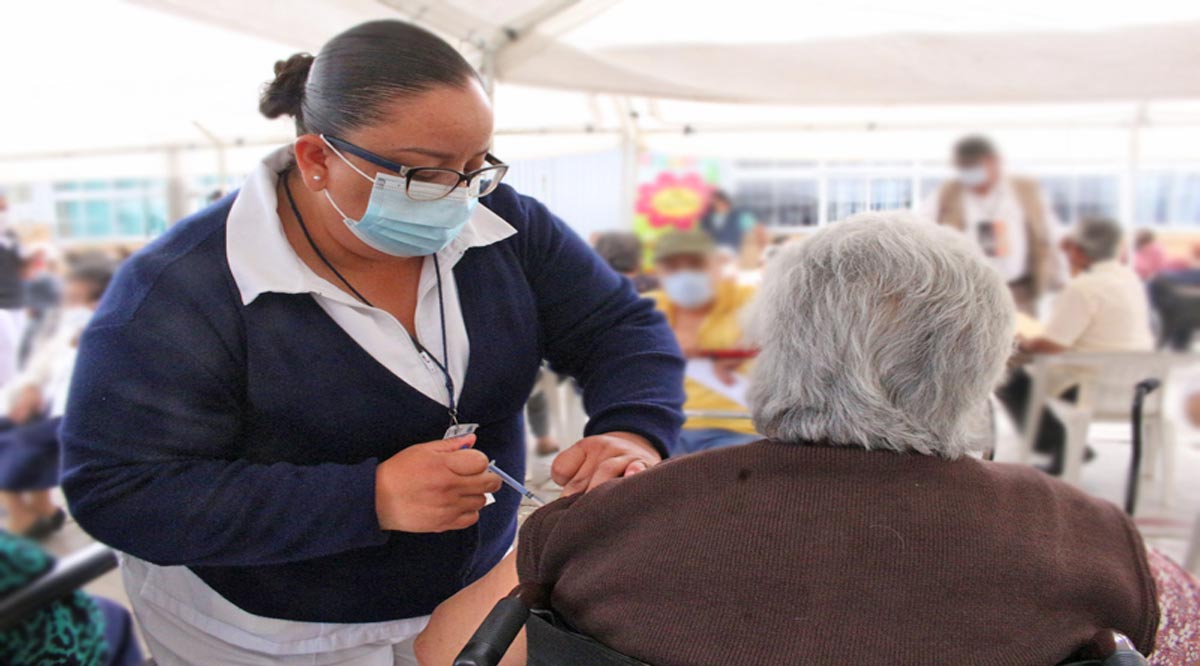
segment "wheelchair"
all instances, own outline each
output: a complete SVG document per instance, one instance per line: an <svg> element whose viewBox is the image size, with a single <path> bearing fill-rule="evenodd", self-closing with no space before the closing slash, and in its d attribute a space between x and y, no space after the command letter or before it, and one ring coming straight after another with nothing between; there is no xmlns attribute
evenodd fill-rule
<svg viewBox="0 0 1200 666"><path fill-rule="evenodd" d="M551 609L529 609L518 597L510 597L500 601L488 615L454 661L454 666L496 666L521 629L525 627L528 649L527 666L651 666L643 662L618 652L574 630ZM1147 662L1128 638L1114 631L1100 631L1075 654L1058 666L1145 666Z"/></svg>

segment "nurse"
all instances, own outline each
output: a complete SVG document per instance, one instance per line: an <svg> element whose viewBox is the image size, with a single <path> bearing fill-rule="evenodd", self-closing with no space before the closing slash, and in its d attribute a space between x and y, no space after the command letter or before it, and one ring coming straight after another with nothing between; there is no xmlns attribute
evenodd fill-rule
<svg viewBox="0 0 1200 666"><path fill-rule="evenodd" d="M280 64L260 103L265 116L294 116L298 137L265 158L239 191L180 223L126 263L83 338L64 425L64 489L76 519L90 534L124 552L125 587L157 664L413 664L411 643L436 605L489 571L513 545L519 496L487 470L489 459L518 478L525 472L522 409L543 359L580 382L590 417L585 437L556 459L552 476L572 493L657 464L680 430L683 360L664 319L544 206L500 183L508 167L490 152L494 117L477 73L451 46L422 29L394 20L359 25L333 38L315 57L299 54Z"/></svg>

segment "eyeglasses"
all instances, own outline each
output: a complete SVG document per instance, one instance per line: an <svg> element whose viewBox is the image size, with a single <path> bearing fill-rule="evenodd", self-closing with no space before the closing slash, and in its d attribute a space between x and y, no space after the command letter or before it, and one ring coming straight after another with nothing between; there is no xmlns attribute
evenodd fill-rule
<svg viewBox="0 0 1200 666"><path fill-rule="evenodd" d="M323 135L326 141L335 148L353 155L405 178L406 194L413 200L430 201L444 198L455 192L458 187L465 183L468 195L472 197L482 197L496 190L509 167L490 153L485 154L485 167L466 173L444 167L408 167L392 161L331 135Z"/></svg>

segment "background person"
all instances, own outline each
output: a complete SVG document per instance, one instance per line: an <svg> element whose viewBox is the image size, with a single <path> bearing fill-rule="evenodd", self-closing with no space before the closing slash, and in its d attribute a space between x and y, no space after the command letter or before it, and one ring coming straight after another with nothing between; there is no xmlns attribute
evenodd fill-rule
<svg viewBox="0 0 1200 666"><path fill-rule="evenodd" d="M962 231L977 244L1006 280L1018 310L1035 317L1038 300L1059 277L1059 269L1054 248L1054 229L1057 224L1053 211L1049 208L1039 185L1032 179L1005 175L1001 156L989 139L981 136L967 136L954 145L952 161L958 176L945 183L924 202L921 211L924 216L936 222Z"/></svg>
<svg viewBox="0 0 1200 666"><path fill-rule="evenodd" d="M597 234L593 245L596 252L615 271L633 281L635 289L638 293L644 293L659 288L659 283L657 278L644 272L642 268L644 259L643 246L639 237L634 232L610 231Z"/></svg>
<svg viewBox="0 0 1200 666"><path fill-rule="evenodd" d="M52 335L56 328L62 299L62 280L59 274L57 253L52 247L43 245L32 250L23 265L23 299L25 306L25 321L18 356L21 367L27 362L35 347Z"/></svg>
<svg viewBox="0 0 1200 666"><path fill-rule="evenodd" d="M143 666L143 659L129 611L115 601L77 591L29 614L21 623L0 633L0 663L11 665L52 666ZM55 558L32 542L0 530L0 599L17 593L51 571L55 564Z"/></svg>
<svg viewBox="0 0 1200 666"><path fill-rule="evenodd" d="M1147 552L1132 521L1116 507L1027 467L991 463L971 458L989 393L1002 372L1011 346L1012 306L1003 282L961 235L897 214L864 214L826 227L776 256L755 309L754 338L762 342L751 391L754 419L769 440L680 458L648 473L550 504L532 515L523 526L516 559L523 597L554 608L570 626L627 655L658 666L795 663L830 664L867 663L1060 663L1103 627L1123 632L1145 653L1159 645L1154 664L1182 664L1200 648L1190 627L1200 619L1200 583L1161 556Z"/></svg>
<svg viewBox="0 0 1200 666"><path fill-rule="evenodd" d="M65 283L63 305L55 333L36 349L28 364L18 377L3 388L0 404L8 404L8 419L0 424L0 498L8 512L8 529L16 534L41 539L62 528L66 514L52 502L51 490L59 485L60 450L59 429L66 406L80 338L112 277L113 270L110 264L94 258L72 268Z"/></svg>
<svg viewBox="0 0 1200 666"><path fill-rule="evenodd" d="M1152 229L1142 229L1136 232L1132 265L1134 270L1143 281L1149 281L1159 274L1165 271L1176 270L1186 267L1186 262L1174 261L1169 257L1166 249L1158 239Z"/></svg>
<svg viewBox="0 0 1200 666"><path fill-rule="evenodd" d="M1135 272L1117 260L1121 248L1122 230L1115 221L1103 219L1084 219L1063 241L1064 251L1074 276L1054 301L1052 313L1041 334L1035 338L1018 340L1018 351L1027 354L1053 354L1067 352L1128 352L1153 350L1154 340L1150 327L1150 312L1146 289ZM1023 369L1017 369L997 394L1020 429L1027 428L1026 411L1032 384L1031 376ZM1047 471L1055 475L1062 471L1066 432L1060 422L1044 409L1034 449L1053 456ZM1074 388L1063 395L1067 399L1074 399L1075 393Z"/></svg>
<svg viewBox="0 0 1200 666"><path fill-rule="evenodd" d="M748 210L736 207L726 191L718 189L712 192L707 209L699 221L698 230L705 232L711 237L717 246L730 249L739 264L750 269L754 266L768 240L766 230Z"/></svg>
<svg viewBox="0 0 1200 666"><path fill-rule="evenodd" d="M0 387L16 377L19 367L19 353L22 333L24 329L24 297L22 281L22 270L24 261L18 237L8 224L7 199L0 194Z"/></svg>
<svg viewBox="0 0 1200 666"><path fill-rule="evenodd" d="M747 409L742 395L746 381L741 371L745 363L744 359L711 358L711 353L746 349L740 318L744 307L753 299L754 289L722 275L712 239L701 231L671 231L657 239L653 252L656 273L660 278L661 289L647 295L665 315L684 354L689 360L684 386L687 397L684 410L743 412ZM674 451L679 454L746 443L758 439L750 419L737 419L694 416L687 419Z"/></svg>
<svg viewBox="0 0 1200 666"><path fill-rule="evenodd" d="M64 425L63 488L81 527L122 552L126 589L156 664L411 664L413 640L436 605L491 569L513 544L519 498L488 470L489 461L519 479L526 471L522 411L543 358L579 382L590 417L584 438L559 455L552 466L553 479L571 493L651 467L665 455L682 421L681 357L664 319L543 205L500 184L506 167L492 154L493 111L479 76L454 48L431 33L401 21L364 22L332 38L315 58L300 53L280 63L260 102L264 115L295 118L296 141L266 156L238 191L176 225L126 262L83 338ZM472 435L453 437L468 423L478 427Z"/></svg>

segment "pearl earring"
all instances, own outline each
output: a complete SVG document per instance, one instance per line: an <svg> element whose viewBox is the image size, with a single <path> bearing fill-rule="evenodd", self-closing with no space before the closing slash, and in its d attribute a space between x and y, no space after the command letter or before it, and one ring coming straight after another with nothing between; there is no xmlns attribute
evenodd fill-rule
<svg viewBox="0 0 1200 666"><path fill-rule="evenodd" d="M313 178L315 180L321 180L321 176L319 175L314 175Z"/></svg>

